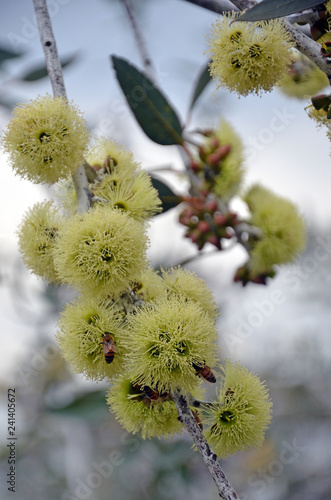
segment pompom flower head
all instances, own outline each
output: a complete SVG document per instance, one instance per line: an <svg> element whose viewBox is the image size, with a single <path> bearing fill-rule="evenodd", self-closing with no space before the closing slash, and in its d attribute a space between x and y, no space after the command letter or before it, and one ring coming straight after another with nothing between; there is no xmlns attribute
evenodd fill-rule
<svg viewBox="0 0 331 500"><path fill-rule="evenodd" d="M72 173L80 165L89 137L85 121L77 107L72 104L67 103L63 97L52 97L48 95L18 106L14 111L14 116L8 125L2 142L4 151L8 153L11 164L16 173L35 183L47 183L52 184Z"/></svg>
<svg viewBox="0 0 331 500"><path fill-rule="evenodd" d="M105 306L92 298L84 297L72 304L67 305L59 321L59 331L57 335L57 340L65 359L70 363L72 368L76 373L80 373L92 380L100 380L111 377L120 373L122 369L124 349L121 343L121 337L123 336L122 319L117 313L117 308L109 305Z"/></svg>
<svg viewBox="0 0 331 500"><path fill-rule="evenodd" d="M143 387L133 383L131 377L124 376L117 379L107 395L107 401L110 406L110 410L115 414L116 418L127 431L134 433L141 432L143 439L155 437L168 437L176 433L182 432L183 426L178 420L178 415L174 402L163 396L158 400L154 401L146 397Z"/></svg>
<svg viewBox="0 0 331 500"><path fill-rule="evenodd" d="M217 334L215 323L197 302L190 301L182 298L171 297L166 300L155 301L142 307L128 317L127 334L125 341L126 348L130 353L128 360L130 373L135 383L142 386L148 386L161 392L168 392L173 389L180 388L184 391L191 391L200 384L195 366L202 367L207 365L212 369L216 362L216 344Z"/></svg>
<svg viewBox="0 0 331 500"><path fill-rule="evenodd" d="M89 151L86 158L90 165L97 171L101 170L107 175L112 176L115 180L119 177L121 179L131 178L136 170L139 168L139 164L135 161L132 153L111 139L103 137L99 137Z"/></svg>
<svg viewBox="0 0 331 500"><path fill-rule="evenodd" d="M250 254L250 267L254 273L258 274L270 271L274 265L284 264L293 262L294 260L303 249L305 244L305 224L295 205L289 201L277 195L260 185L253 185L245 195L244 200L250 209L251 215L250 223L259 228L262 233L261 239L256 242Z"/></svg>
<svg viewBox="0 0 331 500"><path fill-rule="evenodd" d="M114 175L104 176L101 182L92 187L93 192L106 206L127 212L130 216L139 221L143 221L148 219L157 213L161 211L161 200L159 199L157 190L152 185L151 180L147 173L143 171L139 171L131 177L122 180L120 176L115 183Z"/></svg>
<svg viewBox="0 0 331 500"><path fill-rule="evenodd" d="M209 405L206 410L206 422L208 426L204 433L209 444L218 455L224 458L231 454L244 450L249 447L260 447L263 443L265 431L271 419L271 410L272 406L265 386L255 374L248 372L246 368L239 364L233 364L228 360L223 370L223 376L222 387L218 395L217 402L213 405Z"/></svg>
<svg viewBox="0 0 331 500"><path fill-rule="evenodd" d="M211 56L210 71L214 79L218 80L218 85L243 96L253 93L260 95L262 91L270 91L277 82L285 75L291 54L291 49L294 45L289 34L280 19L250 23L235 21L237 14L231 13L219 18L213 26L211 35L208 40L210 47L209 52Z"/></svg>
<svg viewBox="0 0 331 500"><path fill-rule="evenodd" d="M174 296L183 300L187 300L196 301L203 310L209 315L211 319L216 320L218 313L216 304L213 295L211 291L203 279L199 278L194 272L178 267L165 271L164 269L162 274L166 288L167 286L169 296Z"/></svg>
<svg viewBox="0 0 331 500"><path fill-rule="evenodd" d="M279 89L285 94L291 97L294 97L298 99L304 99L314 95L321 91L325 87L330 85L326 74L319 69L312 61L298 51L295 51L291 56L291 64L289 67L288 72L279 83Z"/></svg>
<svg viewBox="0 0 331 500"><path fill-rule="evenodd" d="M18 242L23 261L28 269L38 276L45 278L51 282L58 282L59 280L54 267L53 254L52 252L57 238L59 229L63 221L58 211L53 205L51 201L44 202L36 204L26 212L17 231L19 240Z"/></svg>
<svg viewBox="0 0 331 500"><path fill-rule="evenodd" d="M59 233L59 237L54 250L54 259L55 267L61 280L65 283L98 294L116 294L126 287L132 279L143 271L146 266L145 255L148 241L144 226L130 217L126 213L98 206L83 215L77 214L70 218Z"/></svg>

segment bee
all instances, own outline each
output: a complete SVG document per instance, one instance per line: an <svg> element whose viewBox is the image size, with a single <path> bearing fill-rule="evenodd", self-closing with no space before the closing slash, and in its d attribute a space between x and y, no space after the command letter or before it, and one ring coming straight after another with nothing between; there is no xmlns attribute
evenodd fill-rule
<svg viewBox="0 0 331 500"><path fill-rule="evenodd" d="M195 409L191 409L191 410L196 421L201 431L203 430L203 427L202 420L201 420L199 412Z"/></svg>
<svg viewBox="0 0 331 500"><path fill-rule="evenodd" d="M148 386L144 386L143 390L146 397L151 400L154 401L163 401L166 399L167 395L167 393L160 393L154 390L150 387Z"/></svg>
<svg viewBox="0 0 331 500"><path fill-rule="evenodd" d="M113 337L110 333L106 332L103 337L101 344L103 344L103 351L106 363L109 364L114 360L114 358L116 351L116 344Z"/></svg>
<svg viewBox="0 0 331 500"><path fill-rule="evenodd" d="M206 365L202 366L203 367L196 365L194 362L192 365L194 369L195 369L197 373L196 374L201 377L207 381L211 383L216 383L216 377L214 373L211 368Z"/></svg>

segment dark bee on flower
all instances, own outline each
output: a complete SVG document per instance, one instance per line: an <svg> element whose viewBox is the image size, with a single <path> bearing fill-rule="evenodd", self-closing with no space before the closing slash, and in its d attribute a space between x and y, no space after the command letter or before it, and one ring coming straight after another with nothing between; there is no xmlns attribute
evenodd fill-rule
<svg viewBox="0 0 331 500"><path fill-rule="evenodd" d="M116 351L116 344L113 337L110 333L106 332L103 337L101 344L103 344L103 351L106 363L109 364L114 360L114 358Z"/></svg>
<svg viewBox="0 0 331 500"><path fill-rule="evenodd" d="M192 365L195 370L196 370L196 374L201 377L205 380L211 383L216 383L216 377L214 373L211 368L206 365L202 366L199 366L194 363Z"/></svg>
<svg viewBox="0 0 331 500"><path fill-rule="evenodd" d="M155 402L158 401L160 402L165 400L168 395L167 393L160 393L157 391L148 386L144 386L143 390L147 398Z"/></svg>

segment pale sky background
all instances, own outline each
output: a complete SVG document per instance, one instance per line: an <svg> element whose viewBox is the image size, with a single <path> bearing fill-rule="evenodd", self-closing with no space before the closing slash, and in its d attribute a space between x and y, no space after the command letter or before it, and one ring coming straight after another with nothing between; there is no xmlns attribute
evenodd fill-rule
<svg viewBox="0 0 331 500"><path fill-rule="evenodd" d="M330 365L331 354L329 336L331 326L330 307L331 255L327 253L324 262L304 258L294 266L284 269L268 287L250 285L245 288L231 282L236 267L245 260L244 252L239 250L197 260L189 267L208 281L221 307L220 328L223 351L258 373L271 367L285 380L291 376L294 381L306 380L313 372L323 379L323 369ZM239 133L247 149L246 186L258 181L296 203L308 223L330 232L331 210L330 194L331 178L331 144L324 130L318 130L304 110L307 103L287 98L276 90L263 96L240 98L219 90L211 83L200 99L193 114L191 127L214 127L222 116L226 118ZM50 0L49 5L59 52L62 57L77 53L77 61L65 71L65 82L68 96L80 107L94 133L112 137L128 146L145 169L151 169L159 165L182 166L176 148L156 145L146 138L134 121L110 66L109 54L125 57L142 69L141 63L124 9L118 0ZM191 96L193 83L207 59L205 38L216 15L181 0L133 0L139 21L156 68L161 88L184 120ZM2 188L0 200L0 245L4 263L0 268L3 283L13 283L12 265L19 266L18 272L25 276L22 303L16 303L6 287L0 287L1 321L0 376L10 383L21 352L34 338L36 326L44 319L37 296L42 283L27 272L19 260L15 230L26 210L50 194L45 187L36 186L15 176L1 153L0 158L0 180ZM12 79L44 61L31 0L5 1L0 2L0 46L26 51L24 58L10 61L4 66L8 74L2 74L1 98L6 96L15 102L34 98L39 94L51 93L51 86L46 78L40 82L20 84ZM164 214L154 220L150 229L151 244L150 255L152 263L161 260L170 265L195 253L195 247L181 236L184 230L176 221L175 214ZM0 127L4 128L10 118L9 113L0 107ZM180 191L182 184L173 175L168 180ZM19 308L24 309L26 320L23 324ZM56 318L54 328L45 334L54 337ZM314 242L313 249L321 248L321 243ZM307 450L305 460L312 458Z"/></svg>

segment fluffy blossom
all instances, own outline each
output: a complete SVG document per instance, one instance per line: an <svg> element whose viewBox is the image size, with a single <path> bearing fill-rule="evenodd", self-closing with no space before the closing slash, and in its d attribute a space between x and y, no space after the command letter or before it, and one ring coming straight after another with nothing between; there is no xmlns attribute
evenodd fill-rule
<svg viewBox="0 0 331 500"><path fill-rule="evenodd" d="M149 386L163 392L168 392L172 389L181 388L185 391L192 391L199 383L199 378L193 365L202 366L207 365L211 368L215 366L217 349L215 343L217 336L215 323L197 302L190 301L183 298L171 297L166 300L160 300L144 306L128 317L127 332L125 344L130 354L128 361L129 365L129 370L135 383Z"/></svg>
<svg viewBox="0 0 331 500"><path fill-rule="evenodd" d="M118 178L115 183L114 175L105 175L101 181L91 188L93 192L106 206L127 212L130 216L139 221L143 221L151 217L161 211L161 200L159 199L157 190L153 187L149 176L145 171L140 171L132 176L124 179Z"/></svg>
<svg viewBox="0 0 331 500"><path fill-rule="evenodd" d="M208 442L216 453L223 458L238 451L244 450L249 447L260 447L263 443L265 431L271 419L271 411L272 405L266 387L255 374L248 372L246 368L239 364L233 364L228 360L223 370L222 387L214 404L206 408L206 420L208 427L204 433Z"/></svg>
<svg viewBox="0 0 331 500"><path fill-rule="evenodd" d="M286 75L279 83L280 90L285 94L291 97L295 97L298 99L304 99L314 95L321 91L325 87L329 85L328 79L325 73L320 70L312 61L298 51L295 51L291 56L291 64Z"/></svg>
<svg viewBox="0 0 331 500"><path fill-rule="evenodd" d="M96 140L95 143L89 151L86 158L90 165L97 171L101 169L108 175L112 176L115 181L118 178L122 179L131 178L135 172L139 168L139 164L135 162L132 153L111 139L101 137Z"/></svg>
<svg viewBox="0 0 331 500"><path fill-rule="evenodd" d="M57 209L53 205L51 201L45 201L36 204L26 212L17 231L19 240L18 242L23 261L28 269L38 276L45 278L51 282L58 282L58 277L54 267L53 256L52 252L56 240L58 236L58 231L62 224L62 219Z"/></svg>
<svg viewBox="0 0 331 500"><path fill-rule="evenodd" d="M59 276L64 283L88 290L97 294L116 294L128 286L129 282L142 272L146 265L145 256L148 239L143 225L134 220L125 213L117 210L110 210L104 207L97 206L83 215L77 214L70 218L61 230L54 251L54 263Z"/></svg>
<svg viewBox="0 0 331 500"><path fill-rule="evenodd" d="M143 388L133 383L130 377L125 376L117 379L107 395L107 401L110 406L110 410L115 414L116 418L127 431L134 433L140 432L143 438L160 437L167 437L176 433L182 432L183 426L178 420L178 414L174 403L170 400L161 398L160 401L152 401L146 398Z"/></svg>
<svg viewBox="0 0 331 500"><path fill-rule="evenodd" d="M47 96L40 97L26 104L22 104L15 108L13 117L8 126L3 139L3 148L9 155L10 161L15 172L35 183L46 183L53 184L61 178L66 177L74 171L82 160L87 144L89 135L86 127L86 123L77 107L72 104L68 104L64 98Z"/></svg>
<svg viewBox="0 0 331 500"><path fill-rule="evenodd" d="M122 369L123 361L124 348L120 341L123 335L122 318L117 313L116 307L108 306L106 307L91 297L80 298L80 299L72 304L68 304L63 312L59 321L59 331L57 334L57 340L65 359L70 363L72 368L76 373L80 373L92 380L101 380L105 378L109 378L120 373ZM112 336L112 341L111 345L116 352L110 364L106 362L103 350L103 341L108 333Z"/></svg>
<svg viewBox="0 0 331 500"><path fill-rule="evenodd" d="M251 93L259 94L263 91L270 91L277 82L285 75L290 59L291 49L294 45L289 34L286 30L281 19L248 23L235 21L237 14L233 13L220 17L212 27L212 33L208 40L210 46L209 53L211 57L210 70L212 77L219 81L219 86L224 87L241 95L247 95Z"/></svg>
<svg viewBox="0 0 331 500"><path fill-rule="evenodd" d="M272 269L273 265L291 263L303 249L305 244L305 225L302 217L294 204L260 185L254 185L249 189L244 198L251 212L251 216L250 223L260 229L262 233L262 237L255 243L250 255L250 266L253 272L257 274L267 272Z"/></svg>
<svg viewBox="0 0 331 500"><path fill-rule="evenodd" d="M186 300L196 301L207 313L210 317L212 319L216 320L218 313L216 304L213 295L211 291L203 279L199 278L194 272L179 267L177 268L173 268L167 271L163 270L162 274L166 288L167 286L169 296L174 296Z"/></svg>

